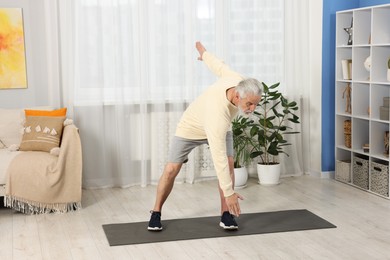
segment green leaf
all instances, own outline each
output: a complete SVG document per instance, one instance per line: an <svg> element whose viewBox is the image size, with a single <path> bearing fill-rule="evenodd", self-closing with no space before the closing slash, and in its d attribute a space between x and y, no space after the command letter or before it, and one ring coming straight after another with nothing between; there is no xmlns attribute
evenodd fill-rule
<svg viewBox="0 0 390 260"><path fill-rule="evenodd" d="M234 129L233 129L232 133L233 131L233 136L238 136L242 134L244 132L240 129L236 129L238 128Z"/></svg>
<svg viewBox="0 0 390 260"><path fill-rule="evenodd" d="M262 155L264 153L261 151L254 151L256 152L252 152L250 155L251 158L255 158Z"/></svg>
<svg viewBox="0 0 390 260"><path fill-rule="evenodd" d="M280 99L278 98L282 95L280 93L276 93L270 96L272 97L268 98L271 100L275 100Z"/></svg>
<svg viewBox="0 0 390 260"><path fill-rule="evenodd" d="M288 120L294 123L298 123L296 124L301 123L296 119L294 119L288 118Z"/></svg>
<svg viewBox="0 0 390 260"><path fill-rule="evenodd" d="M276 83L270 86L269 88L272 89L277 88L280 84L280 82Z"/></svg>
<svg viewBox="0 0 390 260"><path fill-rule="evenodd" d="M276 133L276 137L279 142L283 142L284 140L283 141L283 137L280 133Z"/></svg>
<svg viewBox="0 0 390 260"><path fill-rule="evenodd" d="M287 129L287 127L285 126L280 126L279 129L281 131L286 131Z"/></svg>
<svg viewBox="0 0 390 260"><path fill-rule="evenodd" d="M269 89L267 85L263 82L262 81L263 89L264 93L268 93Z"/></svg>
<svg viewBox="0 0 390 260"><path fill-rule="evenodd" d="M268 147L267 152L270 154L275 156L279 154L278 150L277 149L277 143L270 143L272 144Z"/></svg>
<svg viewBox="0 0 390 260"><path fill-rule="evenodd" d="M258 131L258 135L260 136L264 136L265 134L264 130L262 129Z"/></svg>
<svg viewBox="0 0 390 260"><path fill-rule="evenodd" d="M295 132L285 132L282 134L296 134L301 133L297 131L293 131Z"/></svg>
<svg viewBox="0 0 390 260"><path fill-rule="evenodd" d="M257 134L259 130L259 128L255 126L251 128L250 131L250 136L252 137L256 135L257 135Z"/></svg>
<svg viewBox="0 0 390 260"><path fill-rule="evenodd" d="M288 104L289 107L293 107L297 106L297 102L293 101Z"/></svg>
<svg viewBox="0 0 390 260"><path fill-rule="evenodd" d="M276 117L273 115L268 117L264 120L270 121L274 120Z"/></svg>

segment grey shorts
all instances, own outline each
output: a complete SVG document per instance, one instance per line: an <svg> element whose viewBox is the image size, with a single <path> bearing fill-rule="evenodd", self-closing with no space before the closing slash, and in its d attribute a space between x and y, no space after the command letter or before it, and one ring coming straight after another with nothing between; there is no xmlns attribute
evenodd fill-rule
<svg viewBox="0 0 390 260"><path fill-rule="evenodd" d="M175 136L174 136L172 140L168 157L168 162L179 163L186 163L188 160L188 154L196 147L200 145L207 144L208 144L208 140L206 139L196 140L183 138ZM231 131L228 131L226 135L226 140L227 156L232 156L234 155L233 144L233 136Z"/></svg>

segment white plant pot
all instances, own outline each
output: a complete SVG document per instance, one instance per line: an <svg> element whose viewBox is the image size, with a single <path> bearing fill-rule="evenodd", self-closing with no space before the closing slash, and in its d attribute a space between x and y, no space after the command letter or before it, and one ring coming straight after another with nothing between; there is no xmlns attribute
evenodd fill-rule
<svg viewBox="0 0 390 260"><path fill-rule="evenodd" d="M390 69L388 69L387 72L387 81L390 81Z"/></svg>
<svg viewBox="0 0 390 260"><path fill-rule="evenodd" d="M235 175L234 189L241 189L246 187L247 186L248 174L246 167L243 167L239 168L234 168L234 177Z"/></svg>
<svg viewBox="0 0 390 260"><path fill-rule="evenodd" d="M276 185L280 183L280 172L281 168L280 164L267 165L261 164L257 164L257 171L260 185Z"/></svg>

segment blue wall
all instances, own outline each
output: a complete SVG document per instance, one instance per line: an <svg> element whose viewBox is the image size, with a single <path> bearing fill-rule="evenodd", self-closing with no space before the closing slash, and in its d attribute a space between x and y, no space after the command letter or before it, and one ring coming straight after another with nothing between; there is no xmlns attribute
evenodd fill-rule
<svg viewBox="0 0 390 260"><path fill-rule="evenodd" d="M388 0L360 0L359 3L359 7L366 7L375 5L388 4L390 3L390 1Z"/></svg>
<svg viewBox="0 0 390 260"><path fill-rule="evenodd" d="M335 138L334 132L335 126L335 95L334 91L335 75L335 33L336 13L337 11L384 4L389 4L390 0L323 0L323 33L322 46L323 50L322 57L322 127L321 140L322 144L321 163L321 171L323 172L334 171L335 167L335 146L334 148Z"/></svg>

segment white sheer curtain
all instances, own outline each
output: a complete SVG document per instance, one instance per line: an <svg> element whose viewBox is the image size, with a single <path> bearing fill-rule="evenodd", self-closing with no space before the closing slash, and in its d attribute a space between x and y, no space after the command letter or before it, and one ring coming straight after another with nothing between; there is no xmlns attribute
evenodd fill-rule
<svg viewBox="0 0 390 260"><path fill-rule="evenodd" d="M298 101L300 108L300 125L290 125L296 131L298 131L302 134L289 136L289 141L294 145L286 147L286 151L290 157L282 157L282 169L283 175L298 175L303 174L309 169L308 162L303 159L309 158L310 148L310 140L309 135L310 127L309 123L310 119L310 81L311 77L310 72L310 41L309 24L310 0L303 0L291 1L285 0L285 19L284 23L285 27L284 34L284 71L285 71L283 84L285 97Z"/></svg>
<svg viewBox="0 0 390 260"><path fill-rule="evenodd" d="M295 98L304 95L300 78L290 82L284 69L292 57L285 56L285 23L284 6L287 1L279 0L196 0L189 1L175 0L45 0L48 25L48 40L52 40L54 54L49 57L50 63L59 68L57 85L54 81L52 87L61 89L60 104L67 106L81 133L84 160L83 187L124 187L134 185L145 185L157 182L165 163L170 141L174 134L176 125L187 105L215 79L203 64L196 59L195 41L201 40L209 51L213 52L242 74L270 83L281 81L287 94ZM178 181L192 182L215 177L209 150L205 146L196 149L178 177ZM290 159L297 162L285 171L289 174L300 174L302 170L301 158L302 148L298 137ZM303 50L299 59L293 61L296 68L305 60ZM303 10L296 10L302 15L309 15Z"/></svg>

